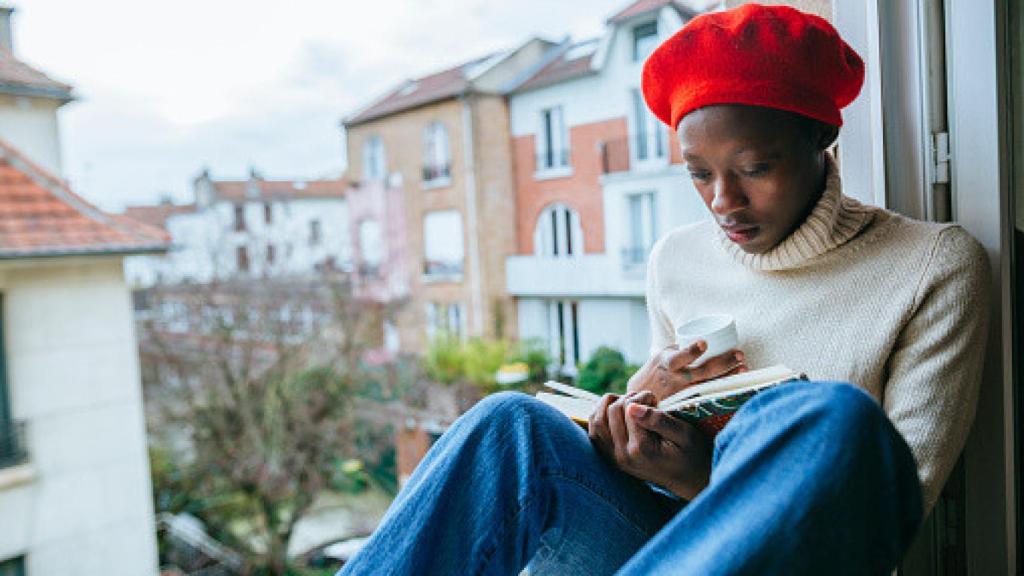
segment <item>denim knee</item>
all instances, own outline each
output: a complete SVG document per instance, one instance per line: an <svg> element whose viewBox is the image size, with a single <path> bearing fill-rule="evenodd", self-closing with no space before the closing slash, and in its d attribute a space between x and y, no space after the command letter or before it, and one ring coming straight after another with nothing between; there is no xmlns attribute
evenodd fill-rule
<svg viewBox="0 0 1024 576"><path fill-rule="evenodd" d="M547 425L562 426L572 423L569 419L555 409L532 396L519 392L505 391L486 396L462 417L477 423L485 423L489 425L508 425L526 420L532 425Z"/></svg>

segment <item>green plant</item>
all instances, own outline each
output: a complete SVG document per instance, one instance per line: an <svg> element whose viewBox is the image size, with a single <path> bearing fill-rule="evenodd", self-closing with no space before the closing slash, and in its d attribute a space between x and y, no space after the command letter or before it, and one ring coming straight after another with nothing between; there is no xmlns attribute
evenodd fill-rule
<svg viewBox="0 0 1024 576"><path fill-rule="evenodd" d="M614 393L624 393L630 377L640 368L635 365L628 365L622 353L614 349L602 346L595 350L589 359L579 367L576 385L595 394Z"/></svg>
<svg viewBox="0 0 1024 576"><path fill-rule="evenodd" d="M445 384L452 384L462 379L465 374L465 351L462 341L456 336L447 333L443 333L432 339L428 345L424 359L424 367L427 374L432 380Z"/></svg>

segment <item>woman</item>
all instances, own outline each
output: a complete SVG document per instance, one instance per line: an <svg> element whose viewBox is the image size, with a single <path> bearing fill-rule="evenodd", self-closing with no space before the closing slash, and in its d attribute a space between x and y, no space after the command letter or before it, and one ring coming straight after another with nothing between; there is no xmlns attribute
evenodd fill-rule
<svg viewBox="0 0 1024 576"><path fill-rule="evenodd" d="M856 97L863 80L863 62L825 20L789 8L748 5L696 18L655 51L643 67L643 93L652 112L679 133L684 161L713 219L671 232L651 251L647 296L654 344L652 357L630 382L627 396L605 396L585 433L558 412L524 395L500 394L486 399L457 421L425 458L365 549L342 573L514 574L530 562L531 573L576 574L888 574L897 563L960 453L973 416L985 337L987 266L984 250L959 227L921 223L859 203L842 194L837 167L828 151L843 121L839 111ZM754 396L711 443L691 426L654 409L657 400L685 386L725 373L779 363L807 372L812 381L788 383ZM698 314L733 314L742 335L740 349L694 369L687 367L705 350L702 342L681 351L672 344L675 324Z"/></svg>

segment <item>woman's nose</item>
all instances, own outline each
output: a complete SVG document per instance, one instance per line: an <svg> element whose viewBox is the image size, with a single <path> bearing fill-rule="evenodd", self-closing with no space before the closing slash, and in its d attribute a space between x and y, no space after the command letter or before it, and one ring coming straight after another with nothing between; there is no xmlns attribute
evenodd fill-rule
<svg viewBox="0 0 1024 576"><path fill-rule="evenodd" d="M711 210L720 216L724 216L744 207L748 204L748 200L741 186L735 177L730 175L724 175L716 179L714 186L714 196L711 205Z"/></svg>

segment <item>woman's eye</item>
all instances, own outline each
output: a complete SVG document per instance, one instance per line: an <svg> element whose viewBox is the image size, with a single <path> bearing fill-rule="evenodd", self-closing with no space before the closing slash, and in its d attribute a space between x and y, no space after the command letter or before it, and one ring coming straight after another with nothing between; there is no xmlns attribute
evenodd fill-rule
<svg viewBox="0 0 1024 576"><path fill-rule="evenodd" d="M690 170L690 175L693 180L703 181L707 181L710 177L710 172L701 170Z"/></svg>
<svg viewBox="0 0 1024 576"><path fill-rule="evenodd" d="M743 171L743 175L751 177L757 177L766 174L770 169L769 165L765 164L759 164Z"/></svg>

